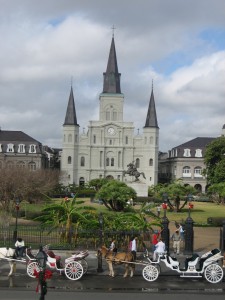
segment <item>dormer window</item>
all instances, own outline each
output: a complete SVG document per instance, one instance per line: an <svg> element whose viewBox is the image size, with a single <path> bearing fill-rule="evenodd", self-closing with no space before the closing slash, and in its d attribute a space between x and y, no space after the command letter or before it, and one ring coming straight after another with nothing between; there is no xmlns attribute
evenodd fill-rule
<svg viewBox="0 0 225 300"><path fill-rule="evenodd" d="M184 153L183 156L186 157L191 157L191 154L190 149L184 149Z"/></svg>
<svg viewBox="0 0 225 300"><path fill-rule="evenodd" d="M36 145L32 144L31 144L29 148L29 153L36 153Z"/></svg>
<svg viewBox="0 0 225 300"><path fill-rule="evenodd" d="M25 145L23 144L19 144L18 147L18 153L25 153Z"/></svg>
<svg viewBox="0 0 225 300"><path fill-rule="evenodd" d="M14 152L14 144L8 144L7 147L7 152Z"/></svg>
<svg viewBox="0 0 225 300"><path fill-rule="evenodd" d="M202 157L202 149L196 149L195 153L195 157Z"/></svg>

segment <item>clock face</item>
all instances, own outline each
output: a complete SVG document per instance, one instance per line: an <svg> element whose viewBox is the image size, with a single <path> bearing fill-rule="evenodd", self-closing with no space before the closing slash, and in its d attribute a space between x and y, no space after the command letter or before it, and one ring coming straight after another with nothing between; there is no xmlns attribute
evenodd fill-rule
<svg viewBox="0 0 225 300"><path fill-rule="evenodd" d="M115 131L113 127L109 127L111 128L108 128L108 132L110 135L114 135L115 133Z"/></svg>

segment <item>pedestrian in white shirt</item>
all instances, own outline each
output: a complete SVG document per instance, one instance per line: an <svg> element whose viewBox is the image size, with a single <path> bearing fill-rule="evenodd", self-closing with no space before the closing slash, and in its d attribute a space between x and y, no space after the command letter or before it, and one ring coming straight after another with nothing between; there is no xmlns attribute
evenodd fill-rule
<svg viewBox="0 0 225 300"><path fill-rule="evenodd" d="M159 241L155 246L156 248L153 255L153 260L155 261L157 257L157 254L162 253L162 254L165 253L165 244L160 237Z"/></svg>
<svg viewBox="0 0 225 300"><path fill-rule="evenodd" d="M133 255L135 261L136 259L137 245L137 241L136 243L137 237L133 237L131 240L131 252Z"/></svg>

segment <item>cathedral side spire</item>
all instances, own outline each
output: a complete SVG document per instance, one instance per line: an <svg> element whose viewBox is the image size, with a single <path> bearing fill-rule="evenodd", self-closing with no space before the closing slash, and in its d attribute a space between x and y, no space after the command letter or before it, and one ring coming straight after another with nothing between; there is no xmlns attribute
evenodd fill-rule
<svg viewBox="0 0 225 300"><path fill-rule="evenodd" d="M80 126L77 123L76 111L75 106L74 98L72 85L71 83L71 87L70 94L68 104L65 118L64 125L75 125Z"/></svg>
<svg viewBox="0 0 225 300"><path fill-rule="evenodd" d="M120 78L121 74L118 72L118 68L117 61L115 45L114 38L114 30L113 33L111 45L110 50L107 67L106 72L103 73L104 78L103 89L103 93L116 93L120 94L121 93L120 84Z"/></svg>
<svg viewBox="0 0 225 300"><path fill-rule="evenodd" d="M156 110L155 105L154 95L153 90L153 80L152 82L152 88L150 100L147 114L145 126L143 127L147 128L145 127L150 127L159 128L158 126Z"/></svg>

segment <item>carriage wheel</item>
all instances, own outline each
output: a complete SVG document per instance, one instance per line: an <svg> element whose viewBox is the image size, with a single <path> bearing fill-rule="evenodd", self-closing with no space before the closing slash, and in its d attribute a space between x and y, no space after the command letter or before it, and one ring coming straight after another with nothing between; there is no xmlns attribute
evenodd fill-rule
<svg viewBox="0 0 225 300"><path fill-rule="evenodd" d="M83 269L83 274L86 274L88 269L88 264L86 260L84 259L79 260L81 261L77 261L82 265Z"/></svg>
<svg viewBox="0 0 225 300"><path fill-rule="evenodd" d="M204 275L207 281L211 283L216 283L220 282L223 278L223 269L217 264L211 264L207 266L204 271Z"/></svg>
<svg viewBox="0 0 225 300"><path fill-rule="evenodd" d="M37 262L30 262L29 264L28 262L27 269L27 273L30 277L35 278L37 277L34 275L34 273L35 269L38 273L40 270L40 268Z"/></svg>
<svg viewBox="0 0 225 300"><path fill-rule="evenodd" d="M76 261L71 261L73 262L68 262L65 266L65 274L68 279L73 280L77 280L81 278L83 274L83 268L80 262Z"/></svg>
<svg viewBox="0 0 225 300"><path fill-rule="evenodd" d="M148 265L143 269L142 274L145 280L150 281L154 281L158 278L159 274L159 271L157 267L153 265L150 264Z"/></svg>

